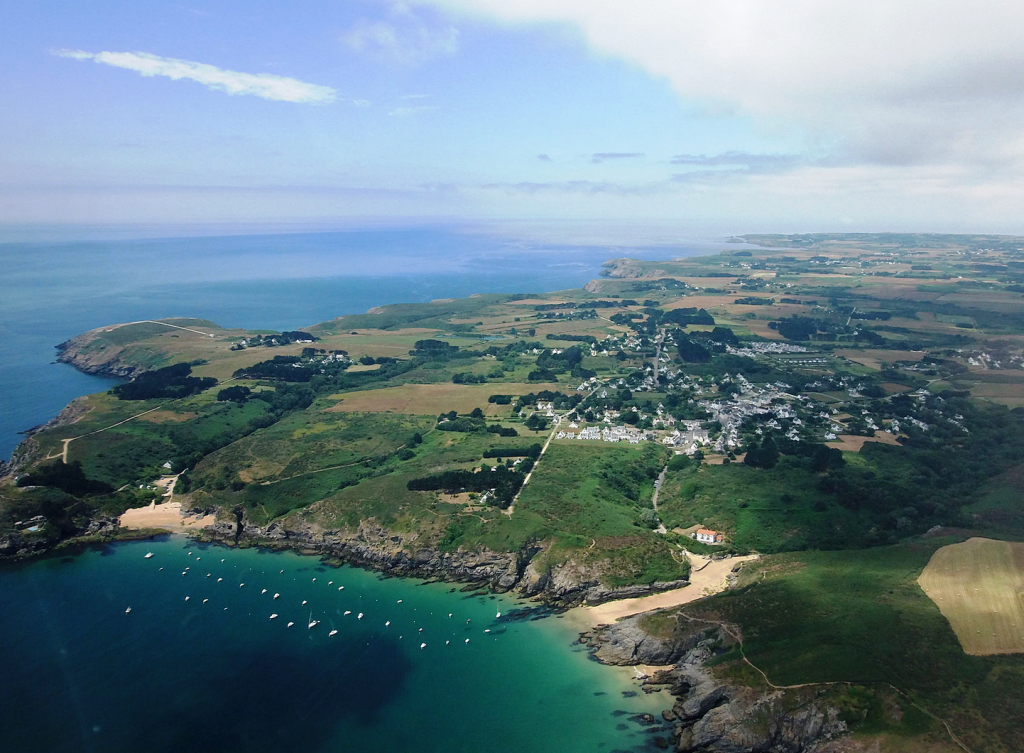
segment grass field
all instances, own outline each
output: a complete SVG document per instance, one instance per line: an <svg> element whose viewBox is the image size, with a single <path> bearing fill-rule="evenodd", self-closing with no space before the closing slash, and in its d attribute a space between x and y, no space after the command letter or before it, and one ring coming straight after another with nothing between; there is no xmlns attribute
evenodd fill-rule
<svg viewBox="0 0 1024 753"><path fill-rule="evenodd" d="M1024 749L1024 656L971 656L963 652L947 620L916 582L934 552L951 540L926 539L860 551L808 552L768 556L745 569L741 588L680 608L686 614L699 618L723 620L741 627L745 655L777 685L844 681L864 686L869 693L886 694L885 682L897 687L933 713L947 720L974 753L1012 753ZM929 730L935 739L948 739L940 726L909 712L913 709L901 695L903 722L886 721L883 714L872 712L861 725L874 734L888 729L909 736ZM718 659L724 672L743 673L735 650ZM909 750L930 750L924 743Z"/></svg>
<svg viewBox="0 0 1024 753"><path fill-rule="evenodd" d="M488 415L508 415L512 406L488 403L488 396L496 394L521 395L542 390L565 391L565 387L555 384L491 383L480 385L461 385L450 383L437 384L408 384L400 386L338 394L329 398L340 401L327 410L339 412L384 412L417 415L436 415L453 410L466 415L479 406Z"/></svg>
<svg viewBox="0 0 1024 753"><path fill-rule="evenodd" d="M943 547L934 553L918 582L948 620L965 652L974 655L983 655L1024 652L1024 544L980 538L972 538L965 542Z"/></svg>

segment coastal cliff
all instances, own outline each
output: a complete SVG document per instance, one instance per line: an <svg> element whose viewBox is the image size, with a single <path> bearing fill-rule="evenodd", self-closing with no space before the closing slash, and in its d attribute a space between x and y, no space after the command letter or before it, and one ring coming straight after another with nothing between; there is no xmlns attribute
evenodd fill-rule
<svg viewBox="0 0 1024 753"><path fill-rule="evenodd" d="M370 568L395 576L437 579L481 585L497 592L512 591L560 607L599 604L609 600L647 595L689 585L685 579L615 588L602 584L600 571L571 560L546 566L537 564L544 546L529 547L516 552L498 552L487 549L444 551L434 547L418 545L414 540L380 526L372 521L364 521L354 530L325 530L309 525L286 525L276 522L264 527L246 524L240 514L233 520L220 520L204 532L205 537L224 543L257 545L275 548L287 548L337 559L353 565Z"/></svg>
<svg viewBox="0 0 1024 753"><path fill-rule="evenodd" d="M580 639L589 645L592 656L600 662L615 665L669 665L644 683L652 689L666 687L676 700L671 710L663 713L664 720L671 724L676 749L682 753L705 751L709 753L812 753L823 750L829 741L846 733L846 724L839 718L840 710L829 704L824 685L787 689L747 686L719 676L708 662L735 644L729 635L715 626L679 626L665 634L644 628L653 615L668 618L667 613L650 613L627 618L584 634Z"/></svg>
<svg viewBox="0 0 1024 753"><path fill-rule="evenodd" d="M668 273L663 269L645 269L637 259L620 258L611 260L602 264L601 276L620 279L630 279L649 278L663 276Z"/></svg>

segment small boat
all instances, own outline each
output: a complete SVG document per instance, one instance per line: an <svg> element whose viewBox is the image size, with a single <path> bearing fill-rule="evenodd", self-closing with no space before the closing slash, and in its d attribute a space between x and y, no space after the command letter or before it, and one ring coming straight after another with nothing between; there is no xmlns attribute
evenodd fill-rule
<svg viewBox="0 0 1024 753"><path fill-rule="evenodd" d="M362 619L364 615L360 612L357 616L357 619Z"/></svg>
<svg viewBox="0 0 1024 753"><path fill-rule="evenodd" d="M489 633L491 632L490 629L486 629L485 628L484 633Z"/></svg>
<svg viewBox="0 0 1024 753"><path fill-rule="evenodd" d="M280 595L279 593L275 593L273 596L273 599L277 599L281 596Z"/></svg>
<svg viewBox="0 0 1024 753"><path fill-rule="evenodd" d="M186 602L190 600L190 598L191 597L188 596L184 597L184 601L186 601Z"/></svg>
<svg viewBox="0 0 1024 753"><path fill-rule="evenodd" d="M339 591L344 590L344 586L340 586L338 589Z"/></svg>
<svg viewBox="0 0 1024 753"><path fill-rule="evenodd" d="M271 619L272 620L277 618L278 617L278 613L274 613L270 615L269 619Z"/></svg>
<svg viewBox="0 0 1024 753"><path fill-rule="evenodd" d="M206 577L209 578L210 578L212 574L211 573L207 573Z"/></svg>
<svg viewBox="0 0 1024 753"><path fill-rule="evenodd" d="M421 649L425 648L427 644L425 643L421 643L420 648Z"/></svg>
<svg viewBox="0 0 1024 753"><path fill-rule="evenodd" d="M337 629L333 629L328 633L329 637L331 637L337 634L338 630Z"/></svg>
<svg viewBox="0 0 1024 753"><path fill-rule="evenodd" d="M499 619L502 615L502 614L499 610L496 614L496 619Z"/></svg>
<svg viewBox="0 0 1024 753"><path fill-rule="evenodd" d="M242 586L243 588L245 584L244 583L240 583L239 585L240 589Z"/></svg>
<svg viewBox="0 0 1024 753"><path fill-rule="evenodd" d="M217 582L222 582L223 580L223 578L219 577L218 576Z"/></svg>
<svg viewBox="0 0 1024 753"><path fill-rule="evenodd" d="M206 603L210 600L207 598L205 599L203 599L202 603Z"/></svg>
<svg viewBox="0 0 1024 753"><path fill-rule="evenodd" d="M313 579L312 577L312 582L316 582L317 579L314 577Z"/></svg>
<svg viewBox="0 0 1024 753"><path fill-rule="evenodd" d="M452 618L453 614L451 613L449 613L448 616L450 618Z"/></svg>
<svg viewBox="0 0 1024 753"><path fill-rule="evenodd" d="M347 615L351 614L351 612L350 610L346 610L345 612L344 610L343 616L347 616Z"/></svg>
<svg viewBox="0 0 1024 753"><path fill-rule="evenodd" d="M399 604L403 603L403 601L404 600L400 599L398 600L397 601L398 605Z"/></svg>
<svg viewBox="0 0 1024 753"><path fill-rule="evenodd" d="M333 581L329 581L328 585L333 585Z"/></svg>
<svg viewBox="0 0 1024 753"><path fill-rule="evenodd" d="M467 639L466 637L465 642L467 645L470 641L470 639L468 638Z"/></svg>
<svg viewBox="0 0 1024 753"><path fill-rule="evenodd" d="M267 589L265 587L263 590L262 588L261 594L265 594L267 593Z"/></svg>
<svg viewBox="0 0 1024 753"><path fill-rule="evenodd" d="M446 640L445 643L445 645L450 645L450 640Z"/></svg>
<svg viewBox="0 0 1024 753"><path fill-rule="evenodd" d="M305 605L307 604L307 600L303 600L301 603L301 605Z"/></svg>
<svg viewBox="0 0 1024 753"><path fill-rule="evenodd" d="M287 627L291 628L294 624L294 622L288 622L286 626Z"/></svg>
<svg viewBox="0 0 1024 753"><path fill-rule="evenodd" d="M150 552L149 552L144 555L145 560L146 559L149 559L155 556L154 553Z"/></svg>
<svg viewBox="0 0 1024 753"><path fill-rule="evenodd" d="M133 609L129 606L125 611L125 614L129 614L132 610Z"/></svg>
<svg viewBox="0 0 1024 753"><path fill-rule="evenodd" d="M309 621L308 625L308 629L312 629L314 627L318 624L318 621L312 619L312 614L310 613Z"/></svg>
<svg viewBox="0 0 1024 753"><path fill-rule="evenodd" d="M391 625L390 621L386 621L385 623L385 627L387 627Z"/></svg>

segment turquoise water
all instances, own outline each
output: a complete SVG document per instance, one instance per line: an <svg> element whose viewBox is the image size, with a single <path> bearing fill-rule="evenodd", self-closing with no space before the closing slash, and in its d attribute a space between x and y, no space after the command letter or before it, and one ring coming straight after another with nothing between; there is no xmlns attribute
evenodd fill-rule
<svg viewBox="0 0 1024 753"><path fill-rule="evenodd" d="M621 255L655 259L737 247L718 241L689 241L670 247L620 249L594 246L541 246L449 229L430 228L319 233L47 243L0 243L0 457L7 458L21 438L18 433L49 420L74 397L110 388L111 381L81 374L67 366L53 364L56 344L90 329L120 322L180 316L206 317L225 327L292 329L310 325L344 314L361 313L377 305L492 292L542 292L580 286L599 274L602 262Z"/></svg>
<svg viewBox="0 0 1024 753"><path fill-rule="evenodd" d="M447 585L381 577L361 569L324 567L314 557L197 545L177 536L158 541L124 543L72 557L48 559L0 570L0 646L4 647L3 681L0 685L0 751L215 752L301 751L308 753L352 751L483 752L646 750L656 736L629 717L642 712L657 714L672 701L665 694L637 695L627 669L598 666L576 645L574 627L564 618L508 619L528 606L507 596L467 595ZM321 623L308 630L310 616Z"/></svg>

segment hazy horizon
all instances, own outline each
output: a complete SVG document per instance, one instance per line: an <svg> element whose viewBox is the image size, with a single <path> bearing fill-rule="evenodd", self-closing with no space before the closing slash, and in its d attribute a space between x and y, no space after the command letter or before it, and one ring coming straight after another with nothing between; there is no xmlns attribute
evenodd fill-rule
<svg viewBox="0 0 1024 753"><path fill-rule="evenodd" d="M150 8L115 0L103 5L46 1L8 4L0 15L8 34L0 58L6 117L0 125L0 228L7 236L31 225L65 226L236 225L337 229L449 223L567 242L578 236L620 244L639 232L656 239L761 232L894 231L1023 234L1024 148L1017 125L1024 114L1024 50L1016 37L1024 10L1004 3L866 2L821 7L807 0L736 0L705 7L658 0L634 7L604 0L449 0L310 2L298 13L275 3L229 1Z"/></svg>

